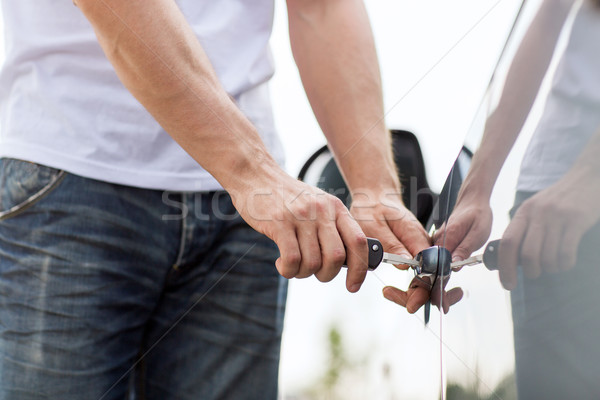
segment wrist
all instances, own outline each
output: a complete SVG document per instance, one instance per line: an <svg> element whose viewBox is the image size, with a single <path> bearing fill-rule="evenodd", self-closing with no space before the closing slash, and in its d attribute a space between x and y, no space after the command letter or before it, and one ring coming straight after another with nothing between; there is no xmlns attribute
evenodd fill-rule
<svg viewBox="0 0 600 400"><path fill-rule="evenodd" d="M222 164L227 168L221 174L221 180L217 179L228 192L233 193L242 193L265 187L273 187L284 180L290 177L276 162L268 152L265 150L255 152L250 155L245 152L229 157L229 162Z"/></svg>
<svg viewBox="0 0 600 400"><path fill-rule="evenodd" d="M481 175L469 174L461 186L456 203L462 203L464 202L480 204L489 204L494 185L494 181Z"/></svg>
<svg viewBox="0 0 600 400"><path fill-rule="evenodd" d="M382 195L387 195L395 193L399 194L401 199L402 188L399 177L399 173L390 154L390 158L383 156L374 163L371 159L367 165L358 166L354 171L350 170L346 177L350 192L354 196L360 193L368 193L375 196Z"/></svg>
<svg viewBox="0 0 600 400"><path fill-rule="evenodd" d="M503 162L496 160L493 156L486 154L485 149L480 149L475 153L467 176L461 186L459 196L464 193L473 198L483 199L489 202L498 176Z"/></svg>

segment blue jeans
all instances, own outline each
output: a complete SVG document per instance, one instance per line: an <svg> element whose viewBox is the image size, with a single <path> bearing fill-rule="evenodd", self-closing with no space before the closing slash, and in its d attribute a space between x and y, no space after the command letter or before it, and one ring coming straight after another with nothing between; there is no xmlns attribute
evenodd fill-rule
<svg viewBox="0 0 600 400"><path fill-rule="evenodd" d="M279 353L287 285L273 266L279 252L274 242L252 230L237 214L226 192L195 193L171 193L122 186L88 179L36 164L10 159L1 159L0 167L0 399L92 399L276 399Z"/></svg>
<svg viewBox="0 0 600 400"><path fill-rule="evenodd" d="M517 287L511 294L515 346L516 376L519 400L540 399L576 399L580 400L600 398L600 266L598 260L598 250L600 246L600 225L596 225L583 238L580 244L575 268L569 271L552 274L543 273L539 278L532 280L525 278L520 270ZM512 214L516 212L517 208L534 193L518 192Z"/></svg>

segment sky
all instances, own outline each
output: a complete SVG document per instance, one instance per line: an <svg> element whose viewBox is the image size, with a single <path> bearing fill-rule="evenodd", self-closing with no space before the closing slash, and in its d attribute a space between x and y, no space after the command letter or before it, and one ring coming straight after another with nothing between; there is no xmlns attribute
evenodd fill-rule
<svg viewBox="0 0 600 400"><path fill-rule="evenodd" d="M343 276L325 285L313 279L295 280L290 284L280 372L282 399L292 399L319 380L327 364L326 336L331 325L339 328L352 367L347 374L346 399L385 398L436 399L440 385L440 335L445 342L443 375L452 380L467 384L478 381L484 389L496 385L513 367L511 324L507 294L501 289L496 275L476 267L453 276L450 286L463 286L466 296L441 323L438 312L433 311L429 328L423 326L421 313L410 315L381 296L380 290L384 285L393 284L405 289L412 275L383 266L370 275L359 293L352 295L345 291ZM386 118L389 127L410 130L417 135L424 154L429 181L434 190L440 190L459 149L470 131L474 148L483 119L473 122L520 2L515 0L420 0L365 0L371 19L382 73ZM276 0L275 24L272 45L277 71L271 84L276 124L286 150L288 171L296 176L303 162L325 142L304 95L289 48L285 4L282 0ZM507 222L507 212L512 202L516 174L526 139L522 138L508 162L493 197L495 220L493 237L498 237ZM527 10L530 18L538 0ZM0 61L4 51L0 45ZM390 374L382 373L384 367Z"/></svg>

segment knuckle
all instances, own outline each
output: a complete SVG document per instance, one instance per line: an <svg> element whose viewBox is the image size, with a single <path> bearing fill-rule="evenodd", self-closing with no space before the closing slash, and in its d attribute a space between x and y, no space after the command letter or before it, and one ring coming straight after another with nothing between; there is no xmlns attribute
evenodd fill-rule
<svg viewBox="0 0 600 400"><path fill-rule="evenodd" d="M294 267L298 267L301 261L301 254L298 252L291 252L286 254L285 254L283 258L286 265Z"/></svg>
<svg viewBox="0 0 600 400"><path fill-rule="evenodd" d="M453 237L459 235L463 233L464 229L463 225L457 224L459 223L453 223L455 224L450 224L446 227L444 232L446 237Z"/></svg>
<svg viewBox="0 0 600 400"><path fill-rule="evenodd" d="M533 266L537 264L537 260L535 256L530 252L529 251L525 251L521 253L520 257L520 261L523 265L528 266Z"/></svg>
<svg viewBox="0 0 600 400"><path fill-rule="evenodd" d="M287 279L291 279L295 277L297 274L297 269L291 268L283 263L279 265L278 266L278 270L281 276L282 276Z"/></svg>
<svg viewBox="0 0 600 400"><path fill-rule="evenodd" d="M333 196L332 197L333 205L335 212L337 216L348 215L349 211L345 204L338 198Z"/></svg>
<svg viewBox="0 0 600 400"><path fill-rule="evenodd" d="M350 269L349 267L349 271L355 278L355 279L359 280L362 282L365 278L368 271L368 265L365 263L360 262L362 263L355 265L353 265Z"/></svg>
<svg viewBox="0 0 600 400"><path fill-rule="evenodd" d="M359 267L357 269L356 267L355 271L360 279L361 283L365 279L368 272L368 265L364 263Z"/></svg>
<svg viewBox="0 0 600 400"><path fill-rule="evenodd" d="M539 204L531 211L534 211L536 215L534 216L538 217L542 216L540 217L546 216L551 213L555 213L553 212L557 210L556 206L553 203L543 202Z"/></svg>
<svg viewBox="0 0 600 400"><path fill-rule="evenodd" d="M284 210L280 209L276 209L273 214L273 218L277 221L284 221L285 219L285 214Z"/></svg>
<svg viewBox="0 0 600 400"><path fill-rule="evenodd" d="M315 276L319 281L325 283L325 282L329 282L337 275L335 274L328 273L326 274L322 273L324 274L318 273L320 274L315 274Z"/></svg>
<svg viewBox="0 0 600 400"><path fill-rule="evenodd" d="M539 206L535 205L533 199L528 199L518 208L517 213L515 216L519 215L521 216L524 214L528 213L529 211L538 207Z"/></svg>
<svg viewBox="0 0 600 400"><path fill-rule="evenodd" d="M467 248L461 245L460 245L455 249L454 253L459 256L463 258L469 257L467 256L471 254L471 253L470 249Z"/></svg>
<svg viewBox="0 0 600 400"><path fill-rule="evenodd" d="M346 206L343 201L338 198L339 197L332 196L332 201L334 206L336 210L347 212L348 210Z"/></svg>
<svg viewBox="0 0 600 400"><path fill-rule="evenodd" d="M311 211L307 208L309 207L301 206L295 206L292 210L293 215L298 219L305 220L309 217Z"/></svg>
<svg viewBox="0 0 600 400"><path fill-rule="evenodd" d="M315 211L320 215L327 213L329 208L329 202L322 200L319 199L319 200L315 202L314 207Z"/></svg>
<svg viewBox="0 0 600 400"><path fill-rule="evenodd" d="M353 241L356 246L360 246L363 247L367 246L367 239L366 235L362 232L355 234Z"/></svg>
<svg viewBox="0 0 600 400"><path fill-rule="evenodd" d="M303 265L303 269L307 271L308 273L313 274L319 271L321 267L321 260L315 257L316 258L311 258L305 261Z"/></svg>
<svg viewBox="0 0 600 400"><path fill-rule="evenodd" d="M283 277L287 279L291 279L295 277L297 275L292 270L284 268L280 273Z"/></svg>
<svg viewBox="0 0 600 400"><path fill-rule="evenodd" d="M512 251L516 250L517 246L516 240L511 236L507 236L502 238L502 240L500 244L502 250L508 251Z"/></svg>
<svg viewBox="0 0 600 400"><path fill-rule="evenodd" d="M332 263L337 264L335 265L342 264L346 259L346 253L344 248L340 247L332 250L330 255L329 256L331 260Z"/></svg>

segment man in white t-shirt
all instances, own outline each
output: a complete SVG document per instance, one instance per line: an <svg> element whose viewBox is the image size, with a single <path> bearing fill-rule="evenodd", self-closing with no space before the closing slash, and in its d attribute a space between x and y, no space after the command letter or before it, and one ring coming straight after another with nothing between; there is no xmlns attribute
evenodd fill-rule
<svg viewBox="0 0 600 400"><path fill-rule="evenodd" d="M530 111L554 53L557 41L570 11L575 13L566 48L560 58L542 116L523 159L511 221L500 242L499 255L500 279L505 288L511 290L514 331L517 387L520 399L594 399L600 396L599 366L600 348L597 344L600 323L597 317L600 310L600 271L598 267L598 248L600 244L600 101L600 5L593 1L545 0L528 30L513 60L498 107L488 119L480 148L474 156L470 171L461 189L456 206L448 222L445 242L455 259L463 259L484 244L490 233L492 218L489 201L498 174Z"/></svg>
<svg viewBox="0 0 600 400"><path fill-rule="evenodd" d="M333 279L347 259L347 289L356 293L366 276L367 235L379 238L387 250L410 257L429 245L429 239L415 217L405 208L384 122L380 80L373 40L363 2L287 0L292 48L308 97L355 200L351 214L340 201L287 175L281 167L283 154L274 129L267 83L273 72L268 44L273 16L273 0L75 0L1 0L5 20L7 57L0 78L0 399L123 399L128 392L147 399L274 399L277 394L277 372L286 288L285 278L316 276L321 282ZM405 301L413 308L422 300L406 297Z"/></svg>

